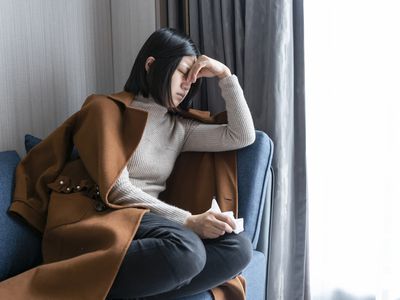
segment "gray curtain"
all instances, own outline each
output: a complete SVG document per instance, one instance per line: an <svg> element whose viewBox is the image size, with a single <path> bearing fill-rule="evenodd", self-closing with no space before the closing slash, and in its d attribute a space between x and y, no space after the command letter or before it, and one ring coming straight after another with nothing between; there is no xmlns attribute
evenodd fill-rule
<svg viewBox="0 0 400 300"><path fill-rule="evenodd" d="M269 255L267 289L267 300L298 300L309 299L308 276L308 238L306 158L304 73L303 20L303 0L297 0L205 0L173 1L168 2L188 5L189 28L179 28L185 31L189 31L190 35L200 47L202 53L222 61L237 75L242 86L253 116L256 128L264 131L274 140L275 148L273 164L275 180L272 219L269 244ZM216 112L224 109L216 81L208 81L204 86L197 106ZM175 23L170 17L170 25ZM205 99L214 99L211 103Z"/></svg>

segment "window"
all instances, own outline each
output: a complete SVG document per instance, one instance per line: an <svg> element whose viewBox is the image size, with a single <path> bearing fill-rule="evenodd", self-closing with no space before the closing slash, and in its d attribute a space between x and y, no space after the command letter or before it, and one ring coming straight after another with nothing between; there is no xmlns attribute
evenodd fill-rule
<svg viewBox="0 0 400 300"><path fill-rule="evenodd" d="M373 1L369 0L304 0L305 38L306 98L308 180L309 191L310 273L312 300L351 299L366 299L389 300L400 299L400 16L400 1L392 0Z"/></svg>

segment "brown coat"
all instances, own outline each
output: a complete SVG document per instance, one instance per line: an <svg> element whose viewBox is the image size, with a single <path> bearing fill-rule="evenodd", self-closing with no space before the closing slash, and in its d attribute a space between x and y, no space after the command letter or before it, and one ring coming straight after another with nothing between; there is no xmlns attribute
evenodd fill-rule
<svg viewBox="0 0 400 300"><path fill-rule="evenodd" d="M108 96L92 95L87 99L80 110L69 118L44 140L30 151L17 167L14 199L9 211L21 216L31 225L43 233L42 249L43 255L43 264L0 283L0 299L5 299L11 295L13 299L104 299L114 280L127 249L131 243L143 215L150 210L143 208L130 208L108 203L108 194L140 141L147 119L148 113L128 106L134 97L130 93L122 92ZM233 210L237 213L237 196L236 155L234 151L220 153L182 153L176 162L174 170L167 182L167 189L159 196L165 201L196 213L201 213L209 208L211 196L216 195L222 210ZM243 277L239 276L211 290L215 299L244 300L245 281ZM211 123L219 121L204 112L191 110L187 116ZM78 149L80 159L71 159L70 155L73 145ZM193 199L190 204L185 199Z"/></svg>

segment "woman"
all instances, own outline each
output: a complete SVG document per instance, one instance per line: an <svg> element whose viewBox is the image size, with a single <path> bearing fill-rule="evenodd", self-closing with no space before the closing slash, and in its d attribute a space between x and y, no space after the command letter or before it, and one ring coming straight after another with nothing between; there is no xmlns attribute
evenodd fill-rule
<svg viewBox="0 0 400 300"><path fill-rule="evenodd" d="M229 210L236 209L237 194L233 153L225 150L237 149L253 143L255 135L252 119L237 79L223 63L201 55L190 39L171 29L162 29L152 34L141 49L123 92L111 95L90 95L81 108L32 149L19 163L15 172L15 189L9 211L18 215L42 234L42 264L8 279L0 283L0 298L29 299L91 299L118 298L173 299L211 289L216 299L244 299L243 284L237 276L251 259L252 249L250 241L245 235L232 233L235 223L223 214L208 211L213 194ZM222 95L226 103L228 123L223 125L200 123L195 118L211 121L188 109L202 77L218 77Z"/></svg>
<svg viewBox="0 0 400 300"><path fill-rule="evenodd" d="M190 212L168 204L158 199L173 168L179 153L187 151L208 151L212 152L232 150L244 147L254 142L255 134L252 118L236 76L231 74L229 68L220 62L199 53L198 49L189 38L172 29L163 28L153 33L140 50L124 89L135 96L130 106L148 112L146 126L139 144L111 191L108 198L111 203L126 206L145 207L151 210L145 214L124 259L116 279L109 293L110 298L124 298L145 297L145 299L173 299L205 291L222 283L240 273L251 259L252 249L251 243L244 233L236 234L232 232L235 228L234 220L220 213L209 211L193 215ZM229 123L223 125L203 124L192 119L183 118L180 114L191 106L192 98L200 86L202 77L217 77L226 106Z"/></svg>

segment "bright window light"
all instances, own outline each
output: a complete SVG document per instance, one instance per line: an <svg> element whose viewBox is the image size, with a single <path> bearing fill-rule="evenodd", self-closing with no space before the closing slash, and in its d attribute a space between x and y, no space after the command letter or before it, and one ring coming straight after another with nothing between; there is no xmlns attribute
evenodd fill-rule
<svg viewBox="0 0 400 300"><path fill-rule="evenodd" d="M366 299L387 300L400 299L400 73L400 1L394 0L304 0L306 91L307 145L309 202L310 262L310 279L312 300Z"/></svg>

